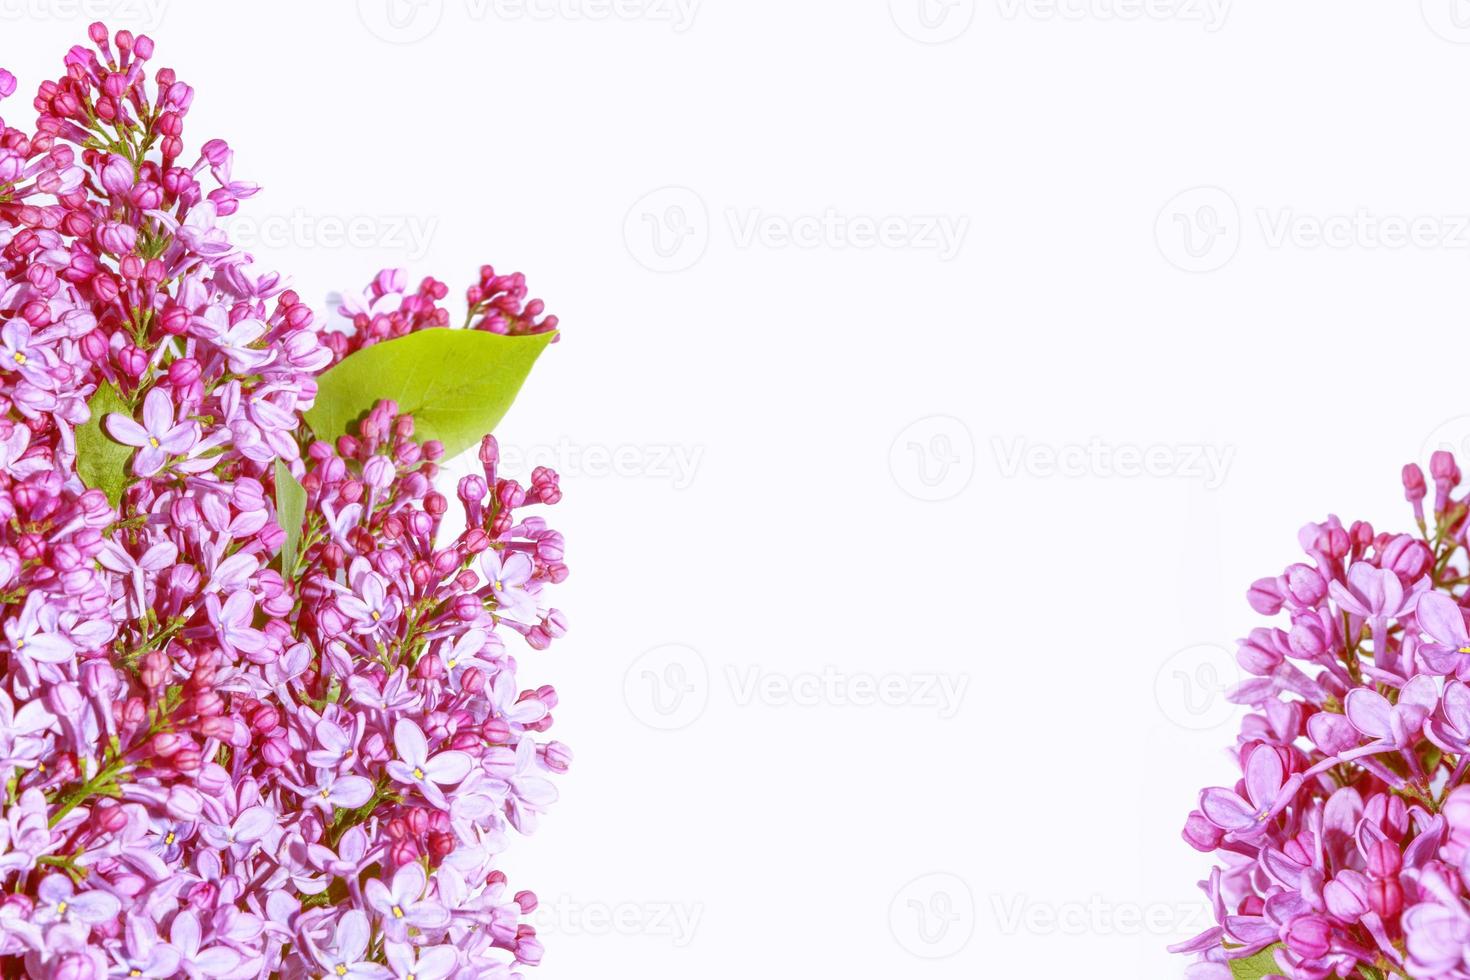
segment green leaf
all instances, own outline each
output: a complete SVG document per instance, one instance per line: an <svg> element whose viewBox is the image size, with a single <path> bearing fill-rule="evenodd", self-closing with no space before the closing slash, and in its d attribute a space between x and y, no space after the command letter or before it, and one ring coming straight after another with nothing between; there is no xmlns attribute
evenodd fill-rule
<svg viewBox="0 0 1470 980"><path fill-rule="evenodd" d="M129 463L135 449L116 442L106 434L103 425L107 414L118 413L131 417L131 410L115 387L107 381L103 381L88 402L90 417L86 423L76 428L77 472L86 487L103 490L114 509L118 506L124 490L130 479Z"/></svg>
<svg viewBox="0 0 1470 980"><path fill-rule="evenodd" d="M509 337L471 329L431 328L359 350L319 377L316 404L304 416L318 438L332 440L347 432L349 424L363 417L379 400L394 399L402 413L413 414L417 438L443 442L447 458L475 445L494 429L509 408L534 363L555 333Z"/></svg>
<svg viewBox="0 0 1470 980"><path fill-rule="evenodd" d="M1283 976L1274 957L1275 951L1280 948L1280 944L1275 944L1248 958L1228 960L1234 980L1257 980L1269 976Z"/></svg>
<svg viewBox="0 0 1470 980"><path fill-rule="evenodd" d="M274 472L277 521L285 532L286 537L281 553L281 571L289 578L293 573L296 565L307 501L306 491L291 473L289 467L277 459L274 464Z"/></svg>

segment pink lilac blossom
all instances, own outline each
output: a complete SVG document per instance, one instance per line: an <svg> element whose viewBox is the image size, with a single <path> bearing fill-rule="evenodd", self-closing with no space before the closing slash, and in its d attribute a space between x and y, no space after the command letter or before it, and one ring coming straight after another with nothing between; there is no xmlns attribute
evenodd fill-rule
<svg viewBox="0 0 1470 980"><path fill-rule="evenodd" d="M567 574L562 537L530 510L560 501L557 474L538 468L525 486L501 474L493 436L478 450L483 471L456 488L468 528L448 541L439 534L450 501L434 488L443 446L415 438L414 419L383 401L335 443L311 439L301 417L317 395L316 376L358 349L420 329L450 325L443 284L428 278L411 294L401 270L381 272L363 294L338 300L345 322L330 329L277 275L258 272L218 223L258 190L233 176L233 150L212 139L190 163L181 134L195 93L168 68L150 72L152 40L93 24L91 42L67 53L64 76L39 86L31 132L0 122L0 770L0 976L86 980L118 976L236 980L325 976L513 980L541 960L530 891L508 892L496 859L512 830L528 834L557 793L548 776L566 771L570 750L545 738L558 697L549 685L522 689L511 641L544 651L566 628L547 595ZM513 335L556 330L521 278L485 267L467 295L466 328ZM131 451L119 505L78 472L81 427L94 425ZM275 495L276 465L286 466L308 496L298 550L289 561ZM88 402L108 385L125 406L94 420ZM15 77L0 69L0 99L15 93Z"/></svg>
<svg viewBox="0 0 1470 980"><path fill-rule="evenodd" d="M1247 678L1228 697L1249 708L1232 751L1243 777L1234 786L1205 788L1182 833L1187 843L1219 860L1201 885L1215 912L1216 926L1173 949L1197 957L1187 974L1193 980L1230 980L1244 958L1262 958L1249 974L1307 980L1383 980L1388 977L1459 980L1470 977L1470 692L1470 630L1466 619L1470 604L1470 493L1456 497L1462 473L1451 453L1434 453L1428 482L1417 464L1404 467L1403 487L1415 514L1416 533L1383 533L1360 521L1346 526L1335 517L1303 527L1298 540L1309 559L1253 584L1247 594L1252 609L1278 624L1255 629L1240 644L1236 658ZM1436 492L1426 511L1430 480Z"/></svg>

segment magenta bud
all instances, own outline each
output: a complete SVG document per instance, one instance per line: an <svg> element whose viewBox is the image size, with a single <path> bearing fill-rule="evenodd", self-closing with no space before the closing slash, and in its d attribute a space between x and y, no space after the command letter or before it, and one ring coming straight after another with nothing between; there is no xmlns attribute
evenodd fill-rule
<svg viewBox="0 0 1470 980"><path fill-rule="evenodd" d="M1318 915L1306 915L1295 918L1287 928L1286 937L1287 947L1295 954L1307 959L1320 959L1331 949L1332 925L1325 917Z"/></svg>
<svg viewBox="0 0 1470 980"><path fill-rule="evenodd" d="M1424 473L1417 464L1411 463L1404 466L1402 470L1402 479L1406 500L1412 503L1421 501L1425 498L1427 491Z"/></svg>
<svg viewBox="0 0 1470 980"><path fill-rule="evenodd" d="M389 860L395 867L405 865L416 861L418 857L418 849L412 838L403 838L393 842L389 849Z"/></svg>
<svg viewBox="0 0 1470 980"><path fill-rule="evenodd" d="M1368 870L1373 876L1381 878L1396 877L1402 868L1402 852L1398 846L1388 841L1378 841L1368 845L1366 849L1366 859Z"/></svg>
<svg viewBox="0 0 1470 980"><path fill-rule="evenodd" d="M163 758L171 757L180 751L188 744L188 740L179 734L170 732L164 732L153 736L150 742L151 751L156 755Z"/></svg>
<svg viewBox="0 0 1470 980"><path fill-rule="evenodd" d="M1442 450L1434 452L1431 456L1430 473L1436 483L1445 482L1453 484L1458 483L1459 477L1459 471L1452 453Z"/></svg>
<svg viewBox="0 0 1470 980"><path fill-rule="evenodd" d="M460 682L462 689L472 695L479 695L485 688L485 678L483 672L477 667L470 667L461 675Z"/></svg>
<svg viewBox="0 0 1470 980"><path fill-rule="evenodd" d="M291 757L289 742L283 737L268 739L261 747L262 758L270 765L278 768L286 765Z"/></svg>
<svg viewBox="0 0 1470 980"><path fill-rule="evenodd" d="M196 747L188 747L176 752L169 760L170 765L177 770L183 772L193 772L201 767L203 760L202 751Z"/></svg>
<svg viewBox="0 0 1470 980"><path fill-rule="evenodd" d="M108 833L115 833L127 825L127 815L120 806L114 804L106 803L101 805L94 811L93 818L101 830Z"/></svg>
<svg viewBox="0 0 1470 980"><path fill-rule="evenodd" d="M141 377L148 364L148 355L143 351L129 343L118 352L117 361L120 369L130 377L135 378Z"/></svg>
<svg viewBox="0 0 1470 980"><path fill-rule="evenodd" d="M1389 919L1399 914L1403 907L1404 896L1402 887L1398 879L1395 877L1371 881L1368 886L1368 903L1370 908L1382 918Z"/></svg>
<svg viewBox="0 0 1470 980"><path fill-rule="evenodd" d="M487 719L482 726L482 732L486 741L495 744L501 744L508 743L510 739L510 730L507 722L501 719Z"/></svg>
<svg viewBox="0 0 1470 980"><path fill-rule="evenodd" d="M571 765L573 757L570 748L564 744L557 741L551 741L544 747L543 760L548 769L557 773L564 773L568 771ZM1213 850L1213 846L1208 848L1196 848L1203 851ZM1187 823L1186 828L1186 840L1189 841Z"/></svg>
<svg viewBox="0 0 1470 980"><path fill-rule="evenodd" d="M177 387L185 387L193 384L201 378L201 368L198 362L192 358L182 358L171 363L168 369L168 378L170 383Z"/></svg>

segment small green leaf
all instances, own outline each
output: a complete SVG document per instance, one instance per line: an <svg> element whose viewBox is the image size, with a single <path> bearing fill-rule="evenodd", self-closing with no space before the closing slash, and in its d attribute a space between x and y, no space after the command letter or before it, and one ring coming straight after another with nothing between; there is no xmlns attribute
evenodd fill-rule
<svg viewBox="0 0 1470 980"><path fill-rule="evenodd" d="M113 507L117 507L130 478L129 465L134 449L116 442L107 435L103 427L106 416L111 413L119 413L131 417L131 411L115 387L107 381L103 381L88 402L90 419L75 429L78 475L87 487L103 490Z"/></svg>
<svg viewBox="0 0 1470 980"><path fill-rule="evenodd" d="M555 333L522 336L507 336L471 329L430 328L359 350L318 378L318 394L313 408L304 415L318 439L333 440L347 432L349 424L361 418L381 399L395 400L400 412L414 416L416 438L443 442L447 458L475 445L501 421L538 357Z"/></svg>
<svg viewBox="0 0 1470 980"><path fill-rule="evenodd" d="M1268 976L1283 976L1274 957L1275 951L1280 948L1280 944L1275 944L1248 958L1228 960L1234 980L1260 980Z"/></svg>
<svg viewBox="0 0 1470 980"><path fill-rule="evenodd" d="M306 491L291 473L289 467L278 459L274 465L275 492L277 521L285 532L286 537L281 553L281 570L284 575L291 576L295 568L305 515L307 499Z"/></svg>

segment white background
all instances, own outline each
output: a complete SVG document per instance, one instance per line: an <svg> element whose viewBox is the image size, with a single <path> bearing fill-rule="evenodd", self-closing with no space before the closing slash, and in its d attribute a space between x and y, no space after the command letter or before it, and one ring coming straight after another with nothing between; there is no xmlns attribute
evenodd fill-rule
<svg viewBox="0 0 1470 980"><path fill-rule="evenodd" d="M1161 948L1206 926L1195 882L1208 865L1177 838L1199 787L1233 779L1225 752L1238 717L1218 694L1235 672L1229 644L1257 622L1242 598L1249 582L1296 559L1296 528L1329 512L1407 529L1398 466L1470 434L1464 335L1470 263L1469 3L1180 0L810 0L525 0L266 2L0 0L0 59L23 83L3 114L29 124L28 96L95 16L151 31L166 63L199 90L186 136L231 140L238 176L267 186L235 224L314 301L394 264L449 280L457 296L482 261L525 271L566 327L500 432L507 448L562 467L572 577L559 594L575 631L550 653L524 658L526 683L554 682L564 698L554 732L578 751L558 808L510 857L514 884L542 894L543 980L608 976L674 980L748 977L1180 977L1184 966ZM939 680L964 688L954 712L929 690Z"/></svg>

